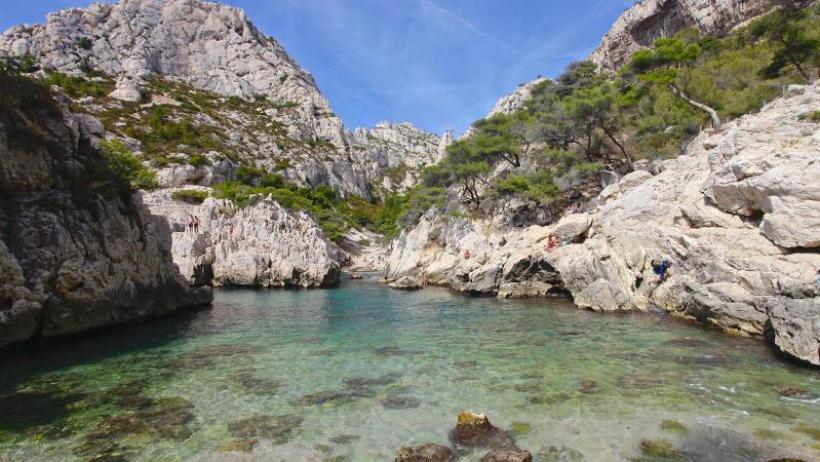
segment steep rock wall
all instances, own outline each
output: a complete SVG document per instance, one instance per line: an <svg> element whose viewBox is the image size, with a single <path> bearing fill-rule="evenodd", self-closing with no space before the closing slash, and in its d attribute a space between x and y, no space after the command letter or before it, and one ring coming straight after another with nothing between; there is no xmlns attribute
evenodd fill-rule
<svg viewBox="0 0 820 462"><path fill-rule="evenodd" d="M171 260L167 225L139 205L122 185L115 182L99 154L93 147L93 130L84 118L75 116L66 109L42 105L22 109L0 105L0 346L34 337L50 337L84 331L209 303L211 299L210 288L190 289Z"/></svg>
<svg viewBox="0 0 820 462"><path fill-rule="evenodd" d="M336 245L326 239L312 218L304 213L290 212L271 199L261 198L252 205L240 209L223 200L207 199L200 205L186 204L171 197L175 189L140 194L141 200L152 213L166 218L172 232L173 258L182 273L193 284L212 284L216 286L289 287L309 288L334 285L339 281L341 252ZM200 219L199 229L195 232L187 228L191 216Z"/></svg>

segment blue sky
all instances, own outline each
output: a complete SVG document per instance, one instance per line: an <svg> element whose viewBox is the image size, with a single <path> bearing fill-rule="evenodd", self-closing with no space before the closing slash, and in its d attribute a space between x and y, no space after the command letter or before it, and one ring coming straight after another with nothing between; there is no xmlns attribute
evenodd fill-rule
<svg viewBox="0 0 820 462"><path fill-rule="evenodd" d="M451 127L459 133L488 112L498 98L539 75L557 76L569 61L586 58L617 17L633 0L223 0L226 4L242 7L261 30L277 39L302 66L312 73L337 114L343 118L347 127L371 126L382 120L408 121L437 134ZM72 6L87 6L91 0L0 0L0 30L21 23L42 23L48 12Z"/></svg>

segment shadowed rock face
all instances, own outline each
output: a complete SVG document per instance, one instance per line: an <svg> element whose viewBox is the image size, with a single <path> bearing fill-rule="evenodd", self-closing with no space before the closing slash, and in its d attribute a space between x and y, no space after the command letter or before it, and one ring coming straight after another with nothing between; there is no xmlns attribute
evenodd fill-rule
<svg viewBox="0 0 820 462"><path fill-rule="evenodd" d="M820 365L820 311L816 298L820 292L814 277L820 265L820 162L820 141L817 124L802 117L820 105L820 86L791 87L788 95L765 106L759 113L743 117L694 138L684 156L663 162L654 172L636 171L604 189L587 207L587 213L570 213L553 225L510 228L499 215L477 219L461 217L448 218L435 209L427 212L415 227L405 230L394 242L387 266L388 279L400 287L418 287L422 279L464 292L511 297L538 297L561 291L570 292L577 306L603 312L659 309L736 334L762 337L768 332L779 350L814 365ZM672 264L667 280L660 282L651 262L667 258ZM549 252L544 246L549 236L557 235L563 244Z"/></svg>
<svg viewBox="0 0 820 462"><path fill-rule="evenodd" d="M641 0L622 14L604 37L601 43L589 58L602 69L609 71L615 71L624 64L632 53L653 43L656 38L670 36L688 27L695 27L703 33L720 35L728 32L737 25L770 9L776 3L771 0L717 0L713 1L693 0Z"/></svg>
<svg viewBox="0 0 820 462"><path fill-rule="evenodd" d="M95 149L92 132L85 120L56 105L19 110L4 103L0 109L0 346L38 336L49 337L78 332L209 303L212 297L209 289L192 290L181 277L171 258L167 226L160 220L155 220L133 199L125 186L111 179L112 175Z"/></svg>

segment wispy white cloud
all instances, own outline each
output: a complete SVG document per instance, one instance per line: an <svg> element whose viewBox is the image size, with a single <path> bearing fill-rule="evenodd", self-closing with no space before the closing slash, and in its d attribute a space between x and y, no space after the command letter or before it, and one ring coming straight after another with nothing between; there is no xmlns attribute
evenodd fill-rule
<svg viewBox="0 0 820 462"><path fill-rule="evenodd" d="M467 19L453 11L440 6L430 0L420 0L423 9L463 28L479 37L483 38L500 46L515 54L519 54L519 51L511 44L491 34L484 31Z"/></svg>

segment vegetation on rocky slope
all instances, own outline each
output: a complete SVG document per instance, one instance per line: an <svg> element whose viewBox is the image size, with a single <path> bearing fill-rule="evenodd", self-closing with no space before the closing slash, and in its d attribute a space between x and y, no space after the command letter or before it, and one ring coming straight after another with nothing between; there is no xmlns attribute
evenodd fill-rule
<svg viewBox="0 0 820 462"><path fill-rule="evenodd" d="M756 111L764 104L779 95L784 85L809 81L819 63L820 7L800 8L790 3L723 38L701 36L693 29L684 30L673 37L658 39L652 48L637 53L617 75L600 74L591 62L572 63L560 77L537 84L525 107L511 114L497 114L474 123L471 134L448 147L446 158L439 165L425 169L421 186L410 192L404 202L442 188L456 190L462 202L475 209L486 200L513 197L539 204L548 204L599 189L598 172L603 169L623 173L631 171L636 160L675 158L703 127Z"/></svg>

